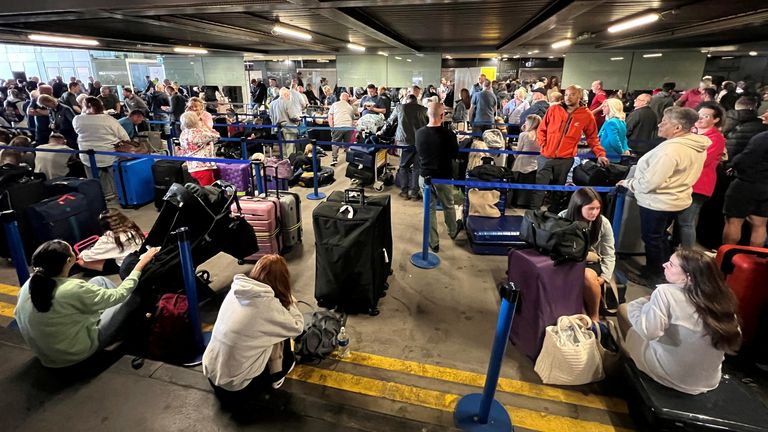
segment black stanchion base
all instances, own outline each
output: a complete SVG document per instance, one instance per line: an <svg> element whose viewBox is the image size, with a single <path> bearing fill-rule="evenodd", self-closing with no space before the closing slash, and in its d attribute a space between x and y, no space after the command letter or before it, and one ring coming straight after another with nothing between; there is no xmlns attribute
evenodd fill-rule
<svg viewBox="0 0 768 432"><path fill-rule="evenodd" d="M510 432L514 430L510 417L506 410L499 402L494 399L491 404L488 422L484 424L479 423L479 413L482 394L476 393L467 395L461 398L457 404L454 413L454 420L456 427L466 432L482 431L493 432Z"/></svg>

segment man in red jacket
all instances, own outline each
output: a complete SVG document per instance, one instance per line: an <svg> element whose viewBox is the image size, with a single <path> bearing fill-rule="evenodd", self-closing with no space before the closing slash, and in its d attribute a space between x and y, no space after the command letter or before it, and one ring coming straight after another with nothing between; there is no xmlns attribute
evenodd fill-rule
<svg viewBox="0 0 768 432"><path fill-rule="evenodd" d="M598 158L598 162L604 166L609 163L605 151L599 143L597 126L593 115L581 102L583 93L580 87L572 85L565 90L564 102L550 107L547 111L537 131L537 141L541 148L541 155L538 161L538 169L536 183L546 185L551 184L564 185L577 153L577 147L582 135L586 136L587 143ZM544 192L536 191L533 201L534 208L540 207L544 196ZM560 195L553 193L553 198Z"/></svg>

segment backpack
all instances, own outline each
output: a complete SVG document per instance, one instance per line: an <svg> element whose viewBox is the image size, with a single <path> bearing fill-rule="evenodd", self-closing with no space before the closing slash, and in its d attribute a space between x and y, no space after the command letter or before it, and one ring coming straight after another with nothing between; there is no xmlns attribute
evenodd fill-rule
<svg viewBox="0 0 768 432"><path fill-rule="evenodd" d="M188 303L186 295L178 294L164 294L159 299L155 312L152 317L148 338L147 356L152 359L177 364L182 364L197 355L193 333L193 329L188 317Z"/></svg>
<svg viewBox="0 0 768 432"><path fill-rule="evenodd" d="M484 142L488 149L499 150L504 150L506 141L504 135L499 129L493 129L489 129L484 131L482 135L482 141Z"/></svg>
<svg viewBox="0 0 768 432"><path fill-rule="evenodd" d="M7 120L14 123L22 121L25 117L19 108L17 102L6 101L4 105L5 111L5 116Z"/></svg>
<svg viewBox="0 0 768 432"><path fill-rule="evenodd" d="M295 354L297 355L299 363L318 362L324 359L336 350L337 344L337 336L341 328L346 322L346 315L337 313L332 311L316 311L311 313L311 316L305 317L305 328L303 333L296 338L295 343Z"/></svg>
<svg viewBox="0 0 768 432"><path fill-rule="evenodd" d="M596 163L590 160L584 160L582 163L576 166L573 171L573 180L574 184L582 186L613 186L628 175L629 171L629 167L610 163L607 167L603 167Z"/></svg>
<svg viewBox="0 0 768 432"><path fill-rule="evenodd" d="M574 221L560 217L553 213L541 210L527 210L522 221L520 232L520 238L535 248L540 252L549 256L558 263L566 261L585 261L589 248L589 226L583 221Z"/></svg>

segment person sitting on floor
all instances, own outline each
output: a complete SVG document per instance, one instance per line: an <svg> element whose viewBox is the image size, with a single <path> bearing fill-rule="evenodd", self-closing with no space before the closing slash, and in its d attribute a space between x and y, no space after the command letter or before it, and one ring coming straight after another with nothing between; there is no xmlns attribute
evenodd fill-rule
<svg viewBox="0 0 768 432"><path fill-rule="evenodd" d="M23 338L44 366L54 368L68 367L84 361L98 351L114 343L118 338L121 325L138 303L139 299L131 295L138 282L142 270L161 249L153 247L143 254L130 276L117 287L108 279L102 276L85 281L68 277L71 269L76 264L76 257L71 247L63 240L52 240L42 244L33 254L31 262L34 270L29 280L21 287L15 311L15 317Z"/></svg>
<svg viewBox="0 0 768 432"><path fill-rule="evenodd" d="M259 260L248 275L241 274L235 275L232 285L222 304L215 324L210 342L203 355L203 373L209 380L217 396L223 404L246 403L266 390L279 388L295 363L290 339L300 335L304 328L304 320L291 293L290 276L285 259L277 254L268 254Z"/></svg>
<svg viewBox="0 0 768 432"><path fill-rule="evenodd" d="M664 266L664 274L668 283L659 285L650 297L644 297L620 306L618 312L619 327L625 339L623 349L639 369L661 384L688 394L699 394L715 389L721 380L721 367L725 353L735 353L741 345L741 335L737 315L737 300L725 283L724 278L715 261L703 252L691 249L679 249Z"/></svg>
<svg viewBox="0 0 768 432"><path fill-rule="evenodd" d="M578 190L572 195L567 209L561 212L559 216L564 217L570 220L586 222L589 226L590 249L586 260L587 264L585 270L583 294L584 307L586 314L593 322L598 323L599 319L599 308L603 285L611 280L616 263L613 230L611 224L607 218L601 214L602 201L599 194L589 187L585 187Z"/></svg>
<svg viewBox="0 0 768 432"><path fill-rule="evenodd" d="M93 246L81 252L77 259L77 263L80 267L108 274L116 274L126 256L139 249L144 241L144 234L137 224L117 209L110 208L100 214L99 221L104 233Z"/></svg>

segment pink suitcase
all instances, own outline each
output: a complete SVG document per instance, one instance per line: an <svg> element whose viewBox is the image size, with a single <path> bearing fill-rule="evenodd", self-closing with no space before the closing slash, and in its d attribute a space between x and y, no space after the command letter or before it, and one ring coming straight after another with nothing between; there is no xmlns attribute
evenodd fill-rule
<svg viewBox="0 0 768 432"><path fill-rule="evenodd" d="M252 194L251 189L251 179L252 175L250 163L217 163L220 179L232 184L236 187L237 192L243 192L239 195L248 195Z"/></svg>
<svg viewBox="0 0 768 432"><path fill-rule="evenodd" d="M256 234L259 248L257 253L247 257L242 261L249 262L255 262L264 255L279 253L282 249L282 235L280 227L280 222L281 216L280 212L281 206L278 198L274 197L266 197L243 197L238 200L242 210L242 214L246 220L253 228ZM238 212L236 204L232 205L231 212Z"/></svg>

